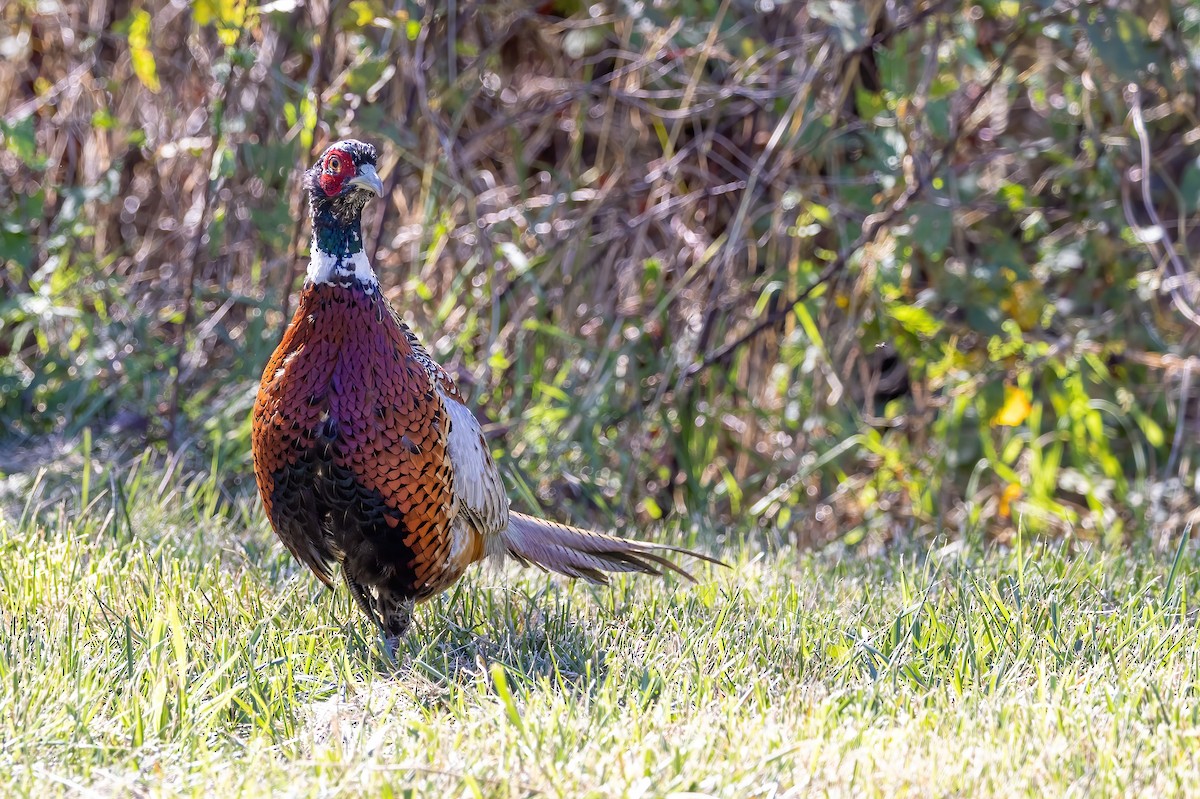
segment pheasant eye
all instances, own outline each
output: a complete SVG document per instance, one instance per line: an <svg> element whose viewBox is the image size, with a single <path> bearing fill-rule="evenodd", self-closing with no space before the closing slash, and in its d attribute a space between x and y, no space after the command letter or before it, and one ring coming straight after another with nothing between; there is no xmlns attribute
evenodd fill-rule
<svg viewBox="0 0 1200 799"><path fill-rule="evenodd" d="M329 158L328 163L328 167L329 171L336 173L341 171L341 163L339 157L335 155Z"/></svg>

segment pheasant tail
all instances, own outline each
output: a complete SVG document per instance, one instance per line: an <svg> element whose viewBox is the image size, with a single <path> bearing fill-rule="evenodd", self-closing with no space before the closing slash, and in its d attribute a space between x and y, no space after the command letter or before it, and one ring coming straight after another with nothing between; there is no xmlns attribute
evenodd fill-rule
<svg viewBox="0 0 1200 799"><path fill-rule="evenodd" d="M510 512L508 526L501 535L509 554L524 565L531 564L575 578L582 578L594 583L605 584L609 581L605 572L637 572L661 575L663 569L671 570L693 583L696 579L687 571L658 553L662 551L675 552L722 565L721 561L701 553L674 546L646 543L564 525L515 512Z"/></svg>

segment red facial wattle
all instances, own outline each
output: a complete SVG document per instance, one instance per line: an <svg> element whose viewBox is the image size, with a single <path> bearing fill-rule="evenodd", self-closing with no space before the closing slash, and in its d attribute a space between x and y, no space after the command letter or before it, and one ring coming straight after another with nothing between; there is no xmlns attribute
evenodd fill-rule
<svg viewBox="0 0 1200 799"><path fill-rule="evenodd" d="M321 164L322 169L319 181L321 188L328 197L334 197L340 193L346 181L354 177L356 173L352 157L346 152L339 150L334 150L327 153Z"/></svg>

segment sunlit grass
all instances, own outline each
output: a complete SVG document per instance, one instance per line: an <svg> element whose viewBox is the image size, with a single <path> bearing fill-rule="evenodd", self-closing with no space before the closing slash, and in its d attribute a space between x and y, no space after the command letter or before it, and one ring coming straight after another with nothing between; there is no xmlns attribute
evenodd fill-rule
<svg viewBox="0 0 1200 799"><path fill-rule="evenodd" d="M253 498L222 502L216 479L168 479L148 465L109 478L100 470L88 483L88 511L76 512L83 480L68 505L47 504L36 489L25 513L9 512L0 531L0 795L390 796L653 796L686 791L725 797L800 795L1103 795L1198 790L1195 599L1200 583L1196 551L1188 545L1166 556L1136 551L1074 554L1044 544L981 552L964 544L863 559L837 549L810 556L745 548L725 555L735 567L703 573L700 585L632 578L602 590L513 569L479 569L454 591L424 607L393 663L341 593L331 596L275 546Z"/></svg>

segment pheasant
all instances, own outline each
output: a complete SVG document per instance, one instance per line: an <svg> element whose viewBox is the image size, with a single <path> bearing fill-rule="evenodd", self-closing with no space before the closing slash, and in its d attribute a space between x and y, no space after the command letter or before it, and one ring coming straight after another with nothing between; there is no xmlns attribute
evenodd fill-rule
<svg viewBox="0 0 1200 799"><path fill-rule="evenodd" d="M286 548L332 589L336 565L358 608L394 643L409 628L415 605L451 587L469 565L490 555L510 556L519 562L602 584L608 571L660 574L663 567L694 581L689 573L659 553L665 550L720 563L701 553L610 536L510 511L501 477L478 422L451 378L430 356L381 293L378 279L363 249L360 215L370 199L384 195L374 146L351 138L331 145L304 175L313 229L311 257L296 313L263 373L253 413L253 457L258 488L271 525Z"/></svg>

